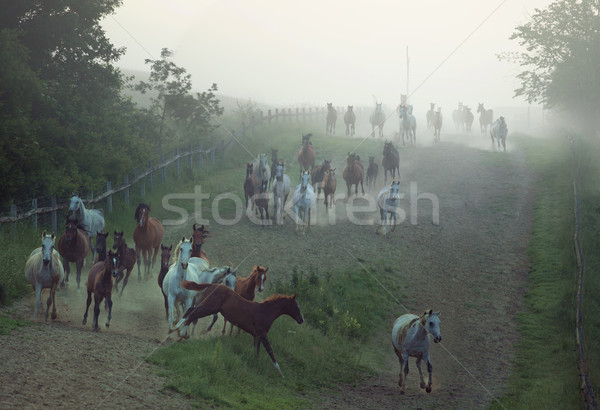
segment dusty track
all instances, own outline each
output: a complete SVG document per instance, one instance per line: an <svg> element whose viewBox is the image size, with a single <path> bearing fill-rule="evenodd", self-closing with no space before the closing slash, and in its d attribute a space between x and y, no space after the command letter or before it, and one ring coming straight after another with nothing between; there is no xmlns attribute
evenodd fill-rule
<svg viewBox="0 0 600 410"><path fill-rule="evenodd" d="M213 265L240 264L240 273L245 276L254 264L270 266L270 278L288 275L294 265L313 269L359 267L356 257L370 265L383 264L397 273L397 286L390 290L397 298L390 297L389 311L381 312L391 321L407 309L417 313L428 307L441 311L443 345L432 345L432 362L434 370L433 392L428 395L418 388L418 374L413 359L404 397L399 395L397 385L398 364L391 347L388 332L381 335L381 345L389 346L389 362L379 375L356 386L339 386L313 398L315 407L362 408L422 407L465 408L484 407L503 392L510 369L516 333L515 313L519 311L526 281L528 262L525 255L531 224L534 177L527 168L523 152L512 144L507 154L492 152L488 138L476 133L468 136L455 136L432 146L401 150L401 189L407 196L403 203L407 220L386 238L375 235L375 227L350 224L346 215L346 201L337 200L335 225L328 226L321 195L316 225L306 237L297 237L289 218L283 226L261 228L245 219L232 226L211 225L212 235L204 245ZM167 333L161 294L155 282L156 273L151 280L131 279L122 299L115 298L111 327L100 334L91 333L91 325L81 326L86 294L76 292L73 279L70 287L57 293L59 319L57 323L34 326L0 338L0 362L2 366L0 406L4 408L41 407L159 407L190 406L190 401L163 389L164 380L143 359L164 341ZM428 200L419 200L417 224L410 224L410 181L417 182L418 193L435 193L440 203L439 225L432 224L432 206ZM16 316L30 319L35 301L29 297L9 310ZM174 243L192 230L187 226L168 228L165 242ZM345 190L341 174L343 157L332 164L338 168L338 193ZM371 215L362 213L357 216L366 222ZM99 323L104 324L107 314L102 310ZM362 158L375 154L358 150Z"/></svg>

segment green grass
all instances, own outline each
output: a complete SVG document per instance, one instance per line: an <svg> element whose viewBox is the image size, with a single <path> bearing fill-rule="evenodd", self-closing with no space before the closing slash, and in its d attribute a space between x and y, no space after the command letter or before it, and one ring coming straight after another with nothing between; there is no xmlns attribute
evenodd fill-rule
<svg viewBox="0 0 600 410"><path fill-rule="evenodd" d="M521 139L520 142L526 150L529 164L538 177L532 236L528 251L531 264L529 279L529 289L526 295L524 309L518 316L521 339L518 343L514 369L510 380L508 394L500 400L505 408L562 408L582 408L583 399L580 393L576 363L574 320L574 300L577 280L576 263L572 241L574 229L571 159L569 147L564 139L541 140ZM496 404L491 408L501 408Z"/></svg>

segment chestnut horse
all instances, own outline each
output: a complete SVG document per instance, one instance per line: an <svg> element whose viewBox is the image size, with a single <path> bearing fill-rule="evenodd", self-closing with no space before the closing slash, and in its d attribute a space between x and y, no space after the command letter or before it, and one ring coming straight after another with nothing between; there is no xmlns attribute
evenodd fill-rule
<svg viewBox="0 0 600 410"><path fill-rule="evenodd" d="M331 169L330 167L326 172L322 182L325 200L324 201L326 209L326 213L328 213L328 208L334 206L334 197L336 189L336 185L335 168Z"/></svg>
<svg viewBox="0 0 600 410"><path fill-rule="evenodd" d="M310 140L312 135L310 133L302 136L302 146L298 154L297 158L300 165L300 171L308 170L310 166L311 174L315 163L316 157L315 151Z"/></svg>
<svg viewBox="0 0 600 410"><path fill-rule="evenodd" d="M255 265L252 271L248 277L240 277L236 279L235 285L233 290L242 297L247 300L253 301L255 297L255 290L258 288L259 293L264 291L264 284L267 279L267 275L268 267L263 267ZM226 331L227 319L225 319L222 334L225 335ZM232 323L230 330L230 337L234 326Z"/></svg>
<svg viewBox="0 0 600 410"><path fill-rule="evenodd" d="M81 270L83 266L84 260L90 252L91 248L90 240L86 232L82 229L78 228L76 221L67 221L65 232L59 239L58 244L58 250L63 259L62 261L65 272L65 278L64 283L68 283L70 271L70 261L76 264L76 275L77 287L79 290L80 282Z"/></svg>
<svg viewBox="0 0 600 410"><path fill-rule="evenodd" d="M92 293L94 296L94 309L93 330L97 332L100 331L98 324L98 319L100 311L100 304L105 297L108 307L108 318L105 326L109 327L111 318L112 306L112 301L111 297L113 285L113 278L116 278L119 273L119 267L118 254L109 251L105 260L94 264L90 270L87 282L87 295L86 308L82 322L82 325L86 325L89 307L91 303Z"/></svg>
<svg viewBox="0 0 600 410"><path fill-rule="evenodd" d="M204 259L207 263L209 262L207 254L202 250L202 245L204 244L204 240L210 235L210 231L206 230L204 224L197 228L195 223L193 226L193 234L192 253L191 257L196 257Z"/></svg>
<svg viewBox="0 0 600 410"><path fill-rule="evenodd" d="M133 269L137 259L136 250L128 247L125 240L123 231L119 232L115 230L113 234L113 245L112 249L117 250L118 258L120 262L119 271L119 275L114 282L115 291L118 291L118 283L123 280L121 291L119 296L121 296L126 285L127 285L129 276ZM127 270L126 274L122 273L125 269ZM138 279L141 279L141 275L138 274Z"/></svg>
<svg viewBox="0 0 600 410"><path fill-rule="evenodd" d="M337 119L337 110L333 107L332 103L327 103L326 129L326 135L331 136L335 135L335 127Z"/></svg>
<svg viewBox="0 0 600 410"><path fill-rule="evenodd" d="M136 209L134 216L137 222L137 226L134 231L133 236L137 258L138 270L138 277L141 277L140 267L141 263L141 256L143 252L145 270L145 274L150 275L155 263L164 234L164 228L158 219L154 217L150 217L149 214L151 208L151 204L146 204L140 203Z"/></svg>
<svg viewBox="0 0 600 410"><path fill-rule="evenodd" d="M355 127L356 115L353 111L353 106L349 105L345 114L344 115L344 122L346 126L346 136L354 136L355 132Z"/></svg>
<svg viewBox="0 0 600 410"><path fill-rule="evenodd" d="M382 153L383 157L382 160L382 164L384 171L384 184L387 185L387 175L389 171L392 179L395 179L397 170L398 174L398 178L400 178L399 164L400 160L398 150L396 149L391 141L386 141L384 144L384 148Z"/></svg>
<svg viewBox="0 0 600 410"><path fill-rule="evenodd" d="M166 318L168 321L168 300L167 296L164 292L162 287L163 285L164 279L169 269L172 248L172 244L168 247L161 244L161 268L158 277L158 284L160 288L164 298L164 303L166 314Z"/></svg>
<svg viewBox="0 0 600 410"><path fill-rule="evenodd" d="M343 171L343 178L346 182L347 188L347 199L349 199L351 194L351 187L354 183L355 187L355 194L358 195L358 185L360 182L362 194L364 195L363 178L364 180L364 167L360 161L360 157L354 153L348 153L347 164Z"/></svg>
<svg viewBox="0 0 600 410"><path fill-rule="evenodd" d="M330 169L331 160L324 160L322 164L314 167L311 176L311 185L317 189L317 193L316 197L318 198L322 188L322 182L326 172Z"/></svg>
<svg viewBox="0 0 600 410"><path fill-rule="evenodd" d="M254 201L260 213L261 221L261 225L263 229L265 225L264 215L266 215L267 224L269 221L269 217L268 204L269 200L268 185L269 181L267 179L263 179L260 184L259 190L254 195Z"/></svg>
<svg viewBox="0 0 600 410"><path fill-rule="evenodd" d="M298 324L302 324L304 320L294 294L290 296L276 294L269 297L261 303L246 300L226 286L219 284L201 284L190 281L184 281L180 284L186 289L198 291L206 290L205 296L201 305L190 307L177 325L175 329L194 323L199 319L213 314L220 313L228 320L253 336L257 357L260 350L260 343L264 346L280 376L284 377L275 358L272 348L268 339L267 334L274 321L280 316L285 314L293 318Z"/></svg>
<svg viewBox="0 0 600 410"><path fill-rule="evenodd" d="M259 181L258 177L254 174L253 169L253 163L247 163L246 176L243 183L245 197L246 209L246 215L248 214L248 210L249 200L251 207L251 211L254 211L254 195L257 191L259 186Z"/></svg>

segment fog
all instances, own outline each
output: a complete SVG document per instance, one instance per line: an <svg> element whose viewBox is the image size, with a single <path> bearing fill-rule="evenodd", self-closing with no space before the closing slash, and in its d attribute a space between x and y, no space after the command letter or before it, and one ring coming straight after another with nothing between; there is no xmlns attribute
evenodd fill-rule
<svg viewBox="0 0 600 410"><path fill-rule="evenodd" d="M475 110L478 102L485 102L486 108L528 106L523 99L512 99L519 82L514 78L521 68L512 63L498 60L497 53L518 50L518 43L508 39L516 26L527 22L535 8L545 8L551 0L536 0L485 2L473 0L405 2L378 0L366 2L328 1L283 2L269 1L201 1L127 0L117 13L101 22L110 40L116 47L126 47L127 52L117 65L123 68L149 71L144 59L160 59L160 50L165 47L174 51L173 61L191 74L196 90L206 89L215 81L221 94L278 106L325 106L325 102L333 102L335 106L371 106L376 99L389 107L395 107L402 95L407 93L416 113L425 113L431 101L437 103L447 115L461 102ZM409 73L407 77L407 53Z"/></svg>

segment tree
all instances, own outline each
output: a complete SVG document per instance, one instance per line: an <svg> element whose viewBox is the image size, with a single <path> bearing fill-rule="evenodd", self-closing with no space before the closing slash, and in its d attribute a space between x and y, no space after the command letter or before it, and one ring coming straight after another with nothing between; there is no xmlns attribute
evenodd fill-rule
<svg viewBox="0 0 600 410"><path fill-rule="evenodd" d="M529 22L516 28L510 39L517 40L521 46L525 47L525 52L501 54L500 59L515 61L525 70L517 75L522 85L515 91L515 95L525 97L528 102L539 102L546 106L564 109L584 123L588 133L600 129L600 52L600 3L596 0L558 0L551 4L544 10L536 9Z"/></svg>

